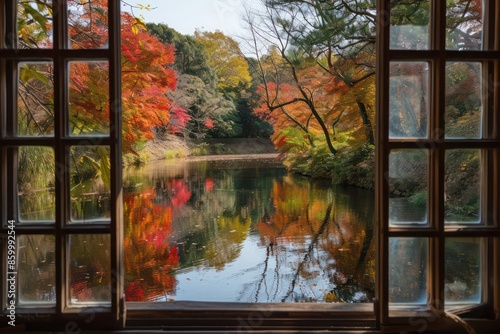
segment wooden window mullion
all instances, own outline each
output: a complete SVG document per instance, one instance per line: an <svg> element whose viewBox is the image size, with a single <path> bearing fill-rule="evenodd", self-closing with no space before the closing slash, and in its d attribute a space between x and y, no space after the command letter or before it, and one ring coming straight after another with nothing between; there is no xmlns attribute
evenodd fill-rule
<svg viewBox="0 0 500 334"><path fill-rule="evenodd" d="M389 82L389 75L381 75L381 73L389 73L389 59L385 56L389 53L390 37L390 6L388 0L377 0L377 34L378 38L376 46L378 55L384 55L377 57L377 73L376 82L377 110L376 115L377 133L375 186L375 214L376 220L375 225L378 229L377 242L377 263L376 280L377 294L376 309L377 323L380 325L388 324L389 320L388 316L389 312L389 279L388 275L389 269L389 239L388 218L388 196L389 191L388 170L389 142L388 136L389 130L389 119L388 115L389 105L389 96L388 92Z"/></svg>
<svg viewBox="0 0 500 334"><path fill-rule="evenodd" d="M431 49L436 51L436 56L431 63L431 81L429 93L429 98L431 102L430 115L430 129L429 137L435 143L431 149L430 170L429 199L430 225L438 231L438 236L430 239L431 247L429 254L429 265L431 285L429 287L429 304L440 312L444 309L444 298L445 254L444 211L444 190L445 140L445 124L444 120L446 81L446 44L446 1L431 1Z"/></svg>
<svg viewBox="0 0 500 334"><path fill-rule="evenodd" d="M64 62L60 50L64 49L63 38L64 40L64 11L65 5L64 1L55 0L53 3L53 39L52 59L54 68L54 132L55 144L54 149L56 178L55 179L55 223L54 227L55 239L55 255L56 303L56 314L61 315L66 306L66 290L67 286L66 277L66 248L65 237L63 234L63 227L66 217L66 174L68 173L67 166L65 145L62 140L65 134L63 120L65 119L63 107L66 95L65 90L66 74Z"/></svg>
<svg viewBox="0 0 500 334"><path fill-rule="evenodd" d="M111 232L111 311L117 327L123 327L125 323L124 270L123 229L123 224L122 219L123 215L122 202L123 204L122 191L122 156L121 133L122 129L121 122L121 35L120 23L121 21L120 10L120 0L111 0L109 3L109 11L110 15L109 19L110 33L109 53L110 73L109 87L110 97L110 132L109 134L112 145L110 145L110 155L112 175L111 184Z"/></svg>

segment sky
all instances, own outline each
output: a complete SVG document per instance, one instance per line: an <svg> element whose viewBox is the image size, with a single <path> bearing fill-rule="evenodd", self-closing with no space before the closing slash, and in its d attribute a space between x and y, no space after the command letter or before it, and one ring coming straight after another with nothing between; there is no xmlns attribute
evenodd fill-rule
<svg viewBox="0 0 500 334"><path fill-rule="evenodd" d="M204 31L212 31L219 30L229 36L234 37L244 35L243 25L240 16L244 13L243 2L247 5L257 4L260 0L153 0L145 0L141 1L133 0L124 1L135 6L138 3L145 5L150 4L151 10L147 11L145 10L133 9L135 17L142 15L146 23L165 23L170 27L183 34L193 35L196 29ZM123 9L129 11L125 6Z"/></svg>

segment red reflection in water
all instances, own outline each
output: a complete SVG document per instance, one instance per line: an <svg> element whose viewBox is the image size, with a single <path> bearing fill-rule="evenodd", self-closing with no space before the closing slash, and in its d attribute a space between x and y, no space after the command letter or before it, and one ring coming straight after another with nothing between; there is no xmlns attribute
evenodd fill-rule
<svg viewBox="0 0 500 334"><path fill-rule="evenodd" d="M163 297L168 293L175 291L176 280L171 273L173 268L178 267L179 257L177 247L169 245L168 238L171 232L172 214L172 206L184 204L190 197L190 193L187 189L187 186L180 181L175 181L171 183L174 196L171 201L156 201L156 194L154 188L148 188L139 193L127 194L124 201L126 216L126 225L124 243L126 277L126 301L141 301L156 300Z"/></svg>
<svg viewBox="0 0 500 334"><path fill-rule="evenodd" d="M206 178L205 183L205 190L208 191L212 191L214 188L214 180L211 178Z"/></svg>
<svg viewBox="0 0 500 334"><path fill-rule="evenodd" d="M184 181L180 180L172 180L168 186L168 190L170 190L173 196L172 197L171 202L174 207L180 207L186 204L186 202L190 199L192 194L189 190L187 185Z"/></svg>

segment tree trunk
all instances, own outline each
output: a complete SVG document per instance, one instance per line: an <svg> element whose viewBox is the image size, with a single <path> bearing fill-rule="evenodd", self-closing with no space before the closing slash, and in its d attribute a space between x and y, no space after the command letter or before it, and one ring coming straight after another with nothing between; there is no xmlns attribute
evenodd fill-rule
<svg viewBox="0 0 500 334"><path fill-rule="evenodd" d="M364 103L360 101L357 101L358 106L360 111L360 113L363 123L365 130L367 141L370 145L375 145L375 141L373 131L373 127L371 121L367 112L366 107Z"/></svg>

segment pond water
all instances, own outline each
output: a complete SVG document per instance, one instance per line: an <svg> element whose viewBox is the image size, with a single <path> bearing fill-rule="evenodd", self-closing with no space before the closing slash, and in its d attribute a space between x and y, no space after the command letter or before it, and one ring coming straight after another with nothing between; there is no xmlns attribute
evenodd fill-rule
<svg viewBox="0 0 500 334"><path fill-rule="evenodd" d="M140 169L132 169L124 171L124 236L125 290L127 301L190 301L275 303L280 302L373 302L375 281L375 246L373 222L374 201L373 192L348 187L332 186L328 180L314 180L287 172L279 162L271 159L240 160L221 161L161 161ZM66 250L70 303L109 302L111 295L111 239L110 234L69 234ZM56 239L54 234L22 234L17 238L18 264L18 303L29 305L41 303L55 306L56 266ZM389 300L393 304L426 304L431 239L422 237L390 237L389 242ZM456 237L445 239L445 302L449 305L481 302L483 273L485 269L487 239L478 237ZM99 179L79 184L80 189L71 198L73 216L69 224L77 224L85 219L92 223L95 217L109 217L110 203L108 191ZM53 188L31 189L20 186L19 203L21 223L54 222L55 208ZM394 197L390 205L398 210L398 222L414 222L425 216L425 210L406 198Z"/></svg>
<svg viewBox="0 0 500 334"><path fill-rule="evenodd" d="M171 161L158 163L139 169L126 170L124 176L125 252L127 301L208 301L231 302L373 302L375 270L373 227L373 193L355 188L331 186L329 181L318 181L288 173L279 162L270 159L219 161Z"/></svg>

